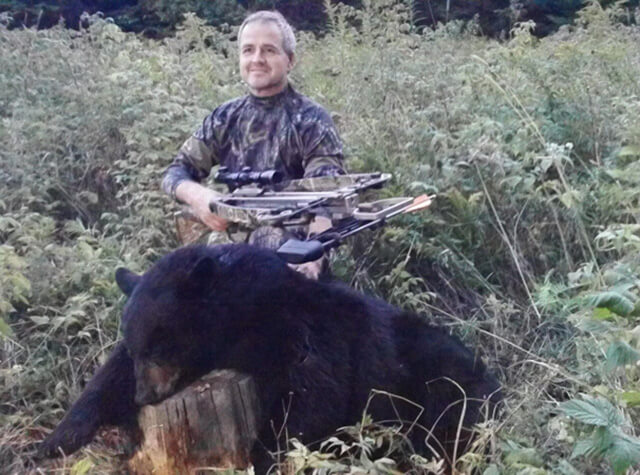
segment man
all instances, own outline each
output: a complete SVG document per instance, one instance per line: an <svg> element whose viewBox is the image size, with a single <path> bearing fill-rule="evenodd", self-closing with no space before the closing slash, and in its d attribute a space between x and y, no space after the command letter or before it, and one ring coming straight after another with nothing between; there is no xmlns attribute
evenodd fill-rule
<svg viewBox="0 0 640 475"><path fill-rule="evenodd" d="M209 175L211 168L217 164L225 165L232 173L248 165L254 170L276 169L289 179L344 174L342 145L330 115L322 107L294 90L289 83L288 75L295 63L295 37L291 27L280 13L273 11L260 11L247 16L239 30L239 63L241 75L249 90L249 94L221 105L205 118L203 124L184 144L164 175L163 189L176 199L189 205L198 218L213 231L222 232L228 227L226 221L209 210L209 202L216 197L216 192L199 183ZM328 228L331 223L327 218L318 217L309 225L309 233L316 233ZM317 261L302 266L298 269L310 277L318 277L322 264Z"/></svg>

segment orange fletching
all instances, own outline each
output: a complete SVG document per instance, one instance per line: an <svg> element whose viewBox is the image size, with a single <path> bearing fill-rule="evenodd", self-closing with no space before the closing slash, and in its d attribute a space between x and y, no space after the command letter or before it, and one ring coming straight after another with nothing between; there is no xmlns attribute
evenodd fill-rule
<svg viewBox="0 0 640 475"><path fill-rule="evenodd" d="M413 212L420 211L427 208L431 205L433 197L434 199L436 195L430 195L424 194L415 198L410 206L403 211L403 213L409 213Z"/></svg>

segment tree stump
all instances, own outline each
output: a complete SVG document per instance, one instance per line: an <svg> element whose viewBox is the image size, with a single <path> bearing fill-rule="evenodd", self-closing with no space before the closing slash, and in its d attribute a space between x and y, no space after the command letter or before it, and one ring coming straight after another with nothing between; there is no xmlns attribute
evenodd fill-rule
<svg viewBox="0 0 640 475"><path fill-rule="evenodd" d="M257 437L260 410L253 381L251 377L226 370L211 372L178 393L156 405L149 405L142 408L138 417L139 426L143 436L139 449L129 461L129 469L134 474L145 474L164 475L206 473L214 469L246 469L250 464L249 456L252 445Z"/></svg>

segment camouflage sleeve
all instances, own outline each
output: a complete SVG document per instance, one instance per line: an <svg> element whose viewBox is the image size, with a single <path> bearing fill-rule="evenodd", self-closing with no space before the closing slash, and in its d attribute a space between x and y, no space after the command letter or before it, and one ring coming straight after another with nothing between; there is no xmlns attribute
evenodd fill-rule
<svg viewBox="0 0 640 475"><path fill-rule="evenodd" d="M217 150L218 150L214 124L216 123L215 110L205 118L201 127L190 137L184 142L177 155L164 173L162 183L162 189L175 199L175 191L178 185L182 182L188 180L200 182L208 176L213 166L219 162Z"/></svg>
<svg viewBox="0 0 640 475"><path fill-rule="evenodd" d="M304 178L309 178L323 176L331 176L342 175L346 173L343 161L343 154L342 143L332 119L325 109L318 107L309 116L302 136L304 147L303 168L304 166Z"/></svg>

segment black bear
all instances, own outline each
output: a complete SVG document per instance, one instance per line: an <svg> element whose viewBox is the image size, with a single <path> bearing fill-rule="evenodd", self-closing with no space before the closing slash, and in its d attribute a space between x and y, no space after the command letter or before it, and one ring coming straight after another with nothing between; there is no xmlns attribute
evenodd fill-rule
<svg viewBox="0 0 640 475"><path fill-rule="evenodd" d="M386 391L413 401L424 409L417 424L431 435L416 434L414 440L418 450L433 446L446 457L462 428L469 428L483 417L484 409L493 407L500 399L499 385L476 355L443 330L428 325L423 317L408 314L382 301L362 295L341 284L312 281L291 269L274 252L245 245L228 245L215 247L197 246L181 248L163 257L142 277L122 268L115 274L118 285L129 297L122 316L123 339L52 434L40 445L41 453L48 456L72 452L90 442L101 425L134 426L139 406L158 402L215 368L230 368L253 376L266 419L254 452L257 473L263 473L269 465L259 447L276 448L272 427L285 423L282 400L286 399L288 407L286 422L289 435L309 443L326 437L340 427L358 422L373 388ZM367 410L375 420L416 420L416 405L391 404L386 397L369 400Z"/></svg>

